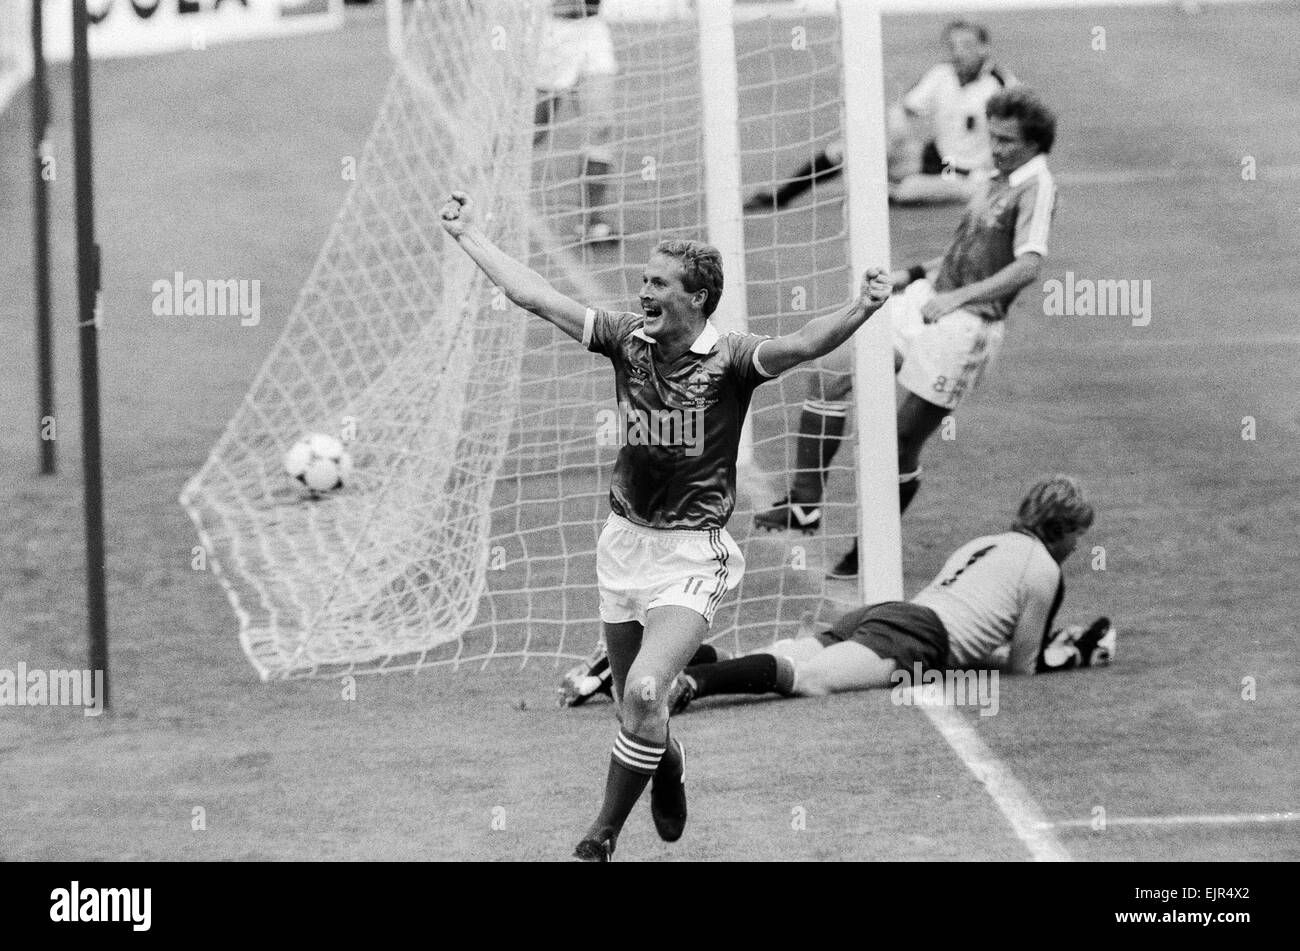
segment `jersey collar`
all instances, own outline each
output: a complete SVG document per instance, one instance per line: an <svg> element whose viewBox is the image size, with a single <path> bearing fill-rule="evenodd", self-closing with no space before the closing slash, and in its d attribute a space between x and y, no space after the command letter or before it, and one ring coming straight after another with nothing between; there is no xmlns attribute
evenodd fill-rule
<svg viewBox="0 0 1300 951"><path fill-rule="evenodd" d="M1046 170L1046 156L1040 153L1010 174L1007 181L1012 188L1017 187L1032 177Z"/></svg>
<svg viewBox="0 0 1300 951"><path fill-rule="evenodd" d="M721 335L711 320L706 320L704 327L690 347L690 351L699 355L705 355L711 352ZM639 327L632 332L633 336L653 345L658 342L645 333L643 328Z"/></svg>
<svg viewBox="0 0 1300 951"><path fill-rule="evenodd" d="M983 62L978 72L969 82L963 83L961 80L960 75L955 65L950 62L947 63L951 68L953 76L956 80L960 88L964 89L983 79L991 76L995 66L991 58L986 58Z"/></svg>

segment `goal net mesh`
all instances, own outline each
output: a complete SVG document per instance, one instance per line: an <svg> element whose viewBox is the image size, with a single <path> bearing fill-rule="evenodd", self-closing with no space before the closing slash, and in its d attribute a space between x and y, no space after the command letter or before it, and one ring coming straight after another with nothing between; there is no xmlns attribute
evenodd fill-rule
<svg viewBox="0 0 1300 951"><path fill-rule="evenodd" d="M31 21L31 0L0 0L0 113L3 113L9 103L31 76L32 72Z"/></svg>
<svg viewBox="0 0 1300 951"><path fill-rule="evenodd" d="M619 66L609 114L581 110L582 88L560 97L544 128L535 124L537 41L549 4L498 0L440 0L409 5L403 51L358 166L357 177L282 333L226 430L181 497L237 615L243 649L264 680L487 662L495 658L560 660L588 654L600 636L594 557L617 446L601 438L600 410L613 408L613 375L607 361L507 302L441 230L437 209L454 188L472 194L486 235L585 304L635 310L641 270L658 239L707 236L698 29L689 15L610 24ZM828 588L824 570L850 543L856 528L849 439L840 452L818 536L754 533L751 517L783 493L794 464L794 434L813 371L800 369L758 389L751 416L754 449L730 526L746 557L747 576L717 611L711 637L739 650L768 642L853 594ZM838 39L835 18L750 17L737 23L743 177L747 188L772 187L840 134ZM747 221L747 289L729 285L726 294L747 293L750 330L779 334L844 304L851 289L841 186L820 183L791 209ZM354 474L344 489L310 501L281 468L285 449L311 431L341 436L354 460ZM610 158L598 209L587 200L584 160L602 152ZM622 241L586 245L575 234L592 211L613 225Z"/></svg>

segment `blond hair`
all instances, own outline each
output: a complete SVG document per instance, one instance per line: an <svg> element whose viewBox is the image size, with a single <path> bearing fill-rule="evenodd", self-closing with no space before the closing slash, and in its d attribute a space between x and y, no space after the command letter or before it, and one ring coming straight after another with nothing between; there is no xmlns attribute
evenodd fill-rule
<svg viewBox="0 0 1300 951"><path fill-rule="evenodd" d="M655 246L653 253L675 258L682 268L682 287L691 295L702 289L708 290L708 295L702 307L704 315L709 318L716 309L723 289L722 258L718 249L708 244L687 239L664 239Z"/></svg>
<svg viewBox="0 0 1300 951"><path fill-rule="evenodd" d="M1012 529L1034 535L1049 545L1075 531L1088 528L1092 525L1095 513L1092 505L1087 502L1077 481L1070 476L1057 475L1037 482L1022 500Z"/></svg>

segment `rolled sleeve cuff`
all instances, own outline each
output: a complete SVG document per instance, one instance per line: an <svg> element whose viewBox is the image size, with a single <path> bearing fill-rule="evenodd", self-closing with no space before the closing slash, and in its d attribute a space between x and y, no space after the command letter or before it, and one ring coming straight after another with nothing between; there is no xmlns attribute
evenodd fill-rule
<svg viewBox="0 0 1300 951"><path fill-rule="evenodd" d="M1028 253L1036 253L1045 259L1049 253L1045 242L1037 241L1029 241L1014 248L1013 253L1016 258Z"/></svg>
<svg viewBox="0 0 1300 951"><path fill-rule="evenodd" d="M752 361L754 368L759 375L767 379L774 379L778 374L768 372L763 366L759 358L759 354L763 345L768 341L764 340L758 343L753 352Z"/></svg>

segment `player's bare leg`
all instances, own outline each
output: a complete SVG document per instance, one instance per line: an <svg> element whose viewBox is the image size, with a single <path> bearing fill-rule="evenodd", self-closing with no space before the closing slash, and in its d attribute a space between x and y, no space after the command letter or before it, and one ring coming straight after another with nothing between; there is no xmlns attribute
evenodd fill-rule
<svg viewBox="0 0 1300 951"><path fill-rule="evenodd" d="M616 84L613 77L590 77L584 81L578 95L578 108L589 124L586 134L588 138L581 157L580 180L583 218L579 236L584 242L595 243L618 240L619 235L613 223L608 220L606 212L608 205L607 193L614 169L614 154L610 144L613 137L613 127L608 117L615 114Z"/></svg>
<svg viewBox="0 0 1300 951"><path fill-rule="evenodd" d="M887 171L889 182L895 182L921 171L925 137L919 124L910 119L901 105L895 104L888 109L886 119L887 155Z"/></svg>
<svg viewBox="0 0 1300 951"><path fill-rule="evenodd" d="M615 624L603 623L603 631L609 658L612 683L612 696L617 708L621 700L628 672L640 649L643 636L643 626L638 621L629 621Z"/></svg>
<svg viewBox="0 0 1300 951"><path fill-rule="evenodd" d="M602 854L607 858L627 818L665 756L665 749L669 746L667 696L672 681L694 655L706 636L708 625L703 616L690 609L674 605L666 605L649 610L640 646L631 664L622 672L620 708L623 722L611 756L604 801L598 815L574 855L599 860ZM681 820L684 825L685 802L680 780L681 750L676 743L668 763L677 763L676 776L664 775L663 799L680 798ZM630 642L630 635L619 645L620 666ZM610 644L612 668L616 649Z"/></svg>
<svg viewBox="0 0 1300 951"><path fill-rule="evenodd" d="M890 678L897 665L893 659L882 657L870 648L855 641L845 641L828 646L809 659L796 664L793 694L799 696L821 696L832 693L891 686Z"/></svg>
<svg viewBox="0 0 1300 951"><path fill-rule="evenodd" d="M557 691L560 695L560 707L580 707L597 694L608 695L614 701L616 714L626 671L640 646L642 627L639 622L631 621L616 625L603 624L603 638L592 658L566 672ZM731 658L730 652L702 643L690 660L690 665L714 663ZM616 669L609 656L608 641L612 638L615 642L632 644L629 648L615 650L621 656L617 683L614 676Z"/></svg>
<svg viewBox="0 0 1300 951"><path fill-rule="evenodd" d="M825 649L824 645L814 637L782 638L761 651L756 652L789 659L797 663L812 658Z"/></svg>

